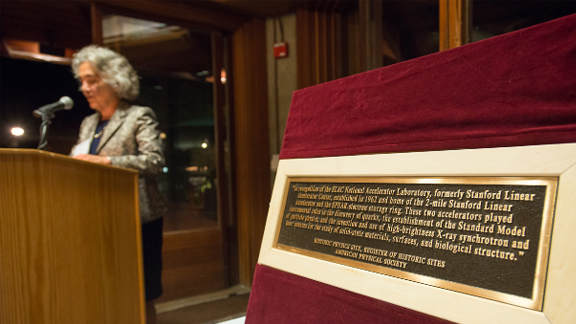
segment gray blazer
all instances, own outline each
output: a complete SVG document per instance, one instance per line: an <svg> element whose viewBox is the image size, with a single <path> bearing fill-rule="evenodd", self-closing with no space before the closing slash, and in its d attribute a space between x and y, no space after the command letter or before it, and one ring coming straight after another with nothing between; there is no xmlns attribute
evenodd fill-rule
<svg viewBox="0 0 576 324"><path fill-rule="evenodd" d="M111 165L139 170L139 191L140 213L142 224L164 216L167 207L158 189L156 177L161 171L164 165L164 159L158 124L155 114L151 108L131 105L125 101L121 101L105 129L97 149L97 155L110 157ZM98 112L85 118L81 123L77 145L85 140L93 138L100 116Z"/></svg>

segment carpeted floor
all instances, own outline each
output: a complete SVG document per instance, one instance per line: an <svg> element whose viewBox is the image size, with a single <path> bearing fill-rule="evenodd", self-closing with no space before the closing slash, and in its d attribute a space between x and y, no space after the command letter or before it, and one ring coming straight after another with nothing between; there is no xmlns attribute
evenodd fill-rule
<svg viewBox="0 0 576 324"><path fill-rule="evenodd" d="M219 300L200 304L183 308L173 311L162 313L158 315L158 324L208 324L217 323L239 317L245 316L249 298L249 294L242 294Z"/></svg>

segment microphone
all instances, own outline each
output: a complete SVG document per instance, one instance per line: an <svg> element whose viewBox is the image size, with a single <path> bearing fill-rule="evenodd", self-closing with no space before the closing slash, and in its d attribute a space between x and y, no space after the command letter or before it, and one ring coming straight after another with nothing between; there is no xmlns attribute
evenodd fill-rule
<svg viewBox="0 0 576 324"><path fill-rule="evenodd" d="M48 113L53 113L57 111L64 110L69 110L73 107L74 103L72 99L71 98L67 96L63 96L57 102L43 106L32 112L35 117L42 117L43 114Z"/></svg>

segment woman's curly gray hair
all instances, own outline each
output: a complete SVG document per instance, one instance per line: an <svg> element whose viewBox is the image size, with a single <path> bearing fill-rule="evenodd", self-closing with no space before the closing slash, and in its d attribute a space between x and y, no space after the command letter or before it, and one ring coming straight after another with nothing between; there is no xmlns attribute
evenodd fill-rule
<svg viewBox="0 0 576 324"><path fill-rule="evenodd" d="M114 88L119 97L132 101L138 97L139 93L139 79L136 72L125 57L109 49L95 45L90 45L83 48L73 56L72 65L72 69L75 76L78 80L79 66L85 62L90 62L104 82L105 82Z"/></svg>

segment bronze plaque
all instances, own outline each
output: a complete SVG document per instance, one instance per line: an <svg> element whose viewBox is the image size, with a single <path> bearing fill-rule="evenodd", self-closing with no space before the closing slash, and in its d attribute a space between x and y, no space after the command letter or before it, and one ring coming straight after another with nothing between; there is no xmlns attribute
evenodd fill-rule
<svg viewBox="0 0 576 324"><path fill-rule="evenodd" d="M288 178L275 248L302 254L321 259L452 290L505 302L541 311L557 184L557 177L454 177L432 178L399 177L389 178L332 178Z"/></svg>

